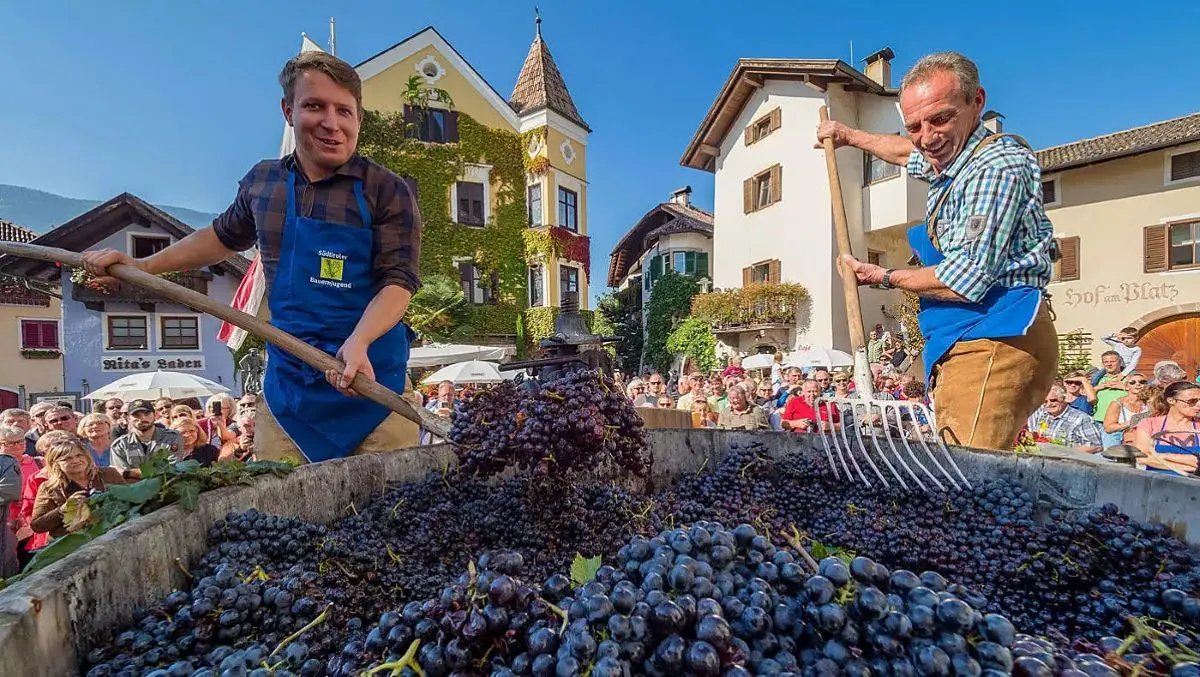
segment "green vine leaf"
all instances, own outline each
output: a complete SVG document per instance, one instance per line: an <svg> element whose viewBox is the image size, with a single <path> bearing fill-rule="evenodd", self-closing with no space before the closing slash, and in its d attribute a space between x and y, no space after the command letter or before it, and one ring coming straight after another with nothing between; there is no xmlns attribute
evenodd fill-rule
<svg viewBox="0 0 1200 677"><path fill-rule="evenodd" d="M572 584L576 587L583 586L595 579L598 570L601 566L601 556L597 555L591 558L585 558L577 552L572 563L570 573Z"/></svg>
<svg viewBox="0 0 1200 677"><path fill-rule="evenodd" d="M672 354L667 346L667 340L681 321L691 315L692 300L699 290L696 280L673 271L665 271L663 275L654 282L649 300L646 305L646 336L644 350L644 360L646 364L665 374L671 366Z"/></svg>
<svg viewBox="0 0 1200 677"><path fill-rule="evenodd" d="M149 479L145 479L130 485L115 485L108 488L107 492L114 498L131 504L138 505L145 503L157 495L163 484L162 480L158 477L153 477Z"/></svg>

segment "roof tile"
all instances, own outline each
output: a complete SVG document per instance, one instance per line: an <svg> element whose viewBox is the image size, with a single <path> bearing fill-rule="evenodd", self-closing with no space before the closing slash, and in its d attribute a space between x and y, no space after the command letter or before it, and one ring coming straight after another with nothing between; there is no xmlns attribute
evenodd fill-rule
<svg viewBox="0 0 1200 677"><path fill-rule="evenodd" d="M524 114L547 108L562 115L590 132L590 129L579 113L553 58L539 31L531 46L511 96L509 103L518 114Z"/></svg>
<svg viewBox="0 0 1200 677"><path fill-rule="evenodd" d="M1200 112L1189 115L1126 130L1048 148L1035 152L1043 172L1059 171L1069 168L1122 157L1200 140Z"/></svg>

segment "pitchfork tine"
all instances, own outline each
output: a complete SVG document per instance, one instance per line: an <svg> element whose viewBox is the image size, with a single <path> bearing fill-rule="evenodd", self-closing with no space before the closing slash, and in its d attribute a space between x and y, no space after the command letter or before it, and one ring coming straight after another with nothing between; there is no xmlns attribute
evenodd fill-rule
<svg viewBox="0 0 1200 677"><path fill-rule="evenodd" d="M859 447L862 451L865 459L880 481L886 487L890 487L886 479L875 464L868 453L860 435L858 435ZM841 438L853 460L854 448L847 437L846 432L847 425L854 425L856 417L852 413L849 421L843 421L840 430L833 433L835 436L840 432ZM833 407L832 401L825 400L826 407Z"/></svg>
<svg viewBox="0 0 1200 677"><path fill-rule="evenodd" d="M903 423L899 412L899 408L893 403L886 409L895 413L896 422L901 432L900 440L902 445L906 450L912 460L928 477L937 487L940 490L944 491L945 487L938 479L917 457L909 444L908 439L903 433ZM888 437L888 443L894 449L896 445L889 434Z"/></svg>
<svg viewBox="0 0 1200 677"><path fill-rule="evenodd" d="M934 465L950 484L956 489L960 488L957 482L949 472L945 468L931 449L924 435L918 435L918 439L922 447ZM897 418L899 418L899 410L897 410ZM904 433L902 427L902 434Z"/></svg>
<svg viewBox="0 0 1200 677"><path fill-rule="evenodd" d="M920 406L929 423L931 431L933 431L935 445L939 447L946 459L967 489L973 489L972 485L961 470L941 438L936 432L938 430L933 412L929 410L922 405L917 405Z"/></svg>

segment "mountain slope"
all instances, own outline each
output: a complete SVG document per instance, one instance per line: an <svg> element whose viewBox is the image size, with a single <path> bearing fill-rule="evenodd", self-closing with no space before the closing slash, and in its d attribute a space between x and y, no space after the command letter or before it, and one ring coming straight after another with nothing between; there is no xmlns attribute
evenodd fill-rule
<svg viewBox="0 0 1200 677"><path fill-rule="evenodd" d="M0 184L0 218L28 228L37 234L41 234L103 203L101 200L90 200L66 197L39 190L4 184ZM155 205L194 228L208 226L216 215L185 208L163 205Z"/></svg>

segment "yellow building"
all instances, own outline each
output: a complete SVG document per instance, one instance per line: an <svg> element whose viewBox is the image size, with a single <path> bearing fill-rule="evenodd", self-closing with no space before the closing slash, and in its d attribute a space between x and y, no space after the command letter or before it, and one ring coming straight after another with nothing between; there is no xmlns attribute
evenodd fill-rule
<svg viewBox="0 0 1200 677"><path fill-rule="evenodd" d="M12 278L0 278L0 365L0 410L15 407L26 408L42 394L63 391L62 324L61 299L25 287L21 282ZM26 242L33 240L35 235L32 231L7 221L0 219L0 240Z"/></svg>
<svg viewBox="0 0 1200 677"><path fill-rule="evenodd" d="M478 124L489 130L506 132L488 137L518 144L523 169L512 182L489 156L464 157L460 173L432 203L422 193L439 184L416 177L425 225L421 275L446 270L449 256L469 302L476 306L507 305L517 312L539 307L558 307L569 293L577 294L582 308L587 308L589 260L586 155L590 129L579 114L541 32L539 18L536 35L509 99L500 95L434 27L428 27L355 66L363 82L363 104L368 111L402 114L426 149L464 142ZM509 228L514 219L520 222L511 235L519 240L520 254L514 257L491 252L483 231ZM432 99L423 110L415 109L408 93L413 75L422 86L449 94L451 105ZM508 333L501 326L483 331L495 339Z"/></svg>

